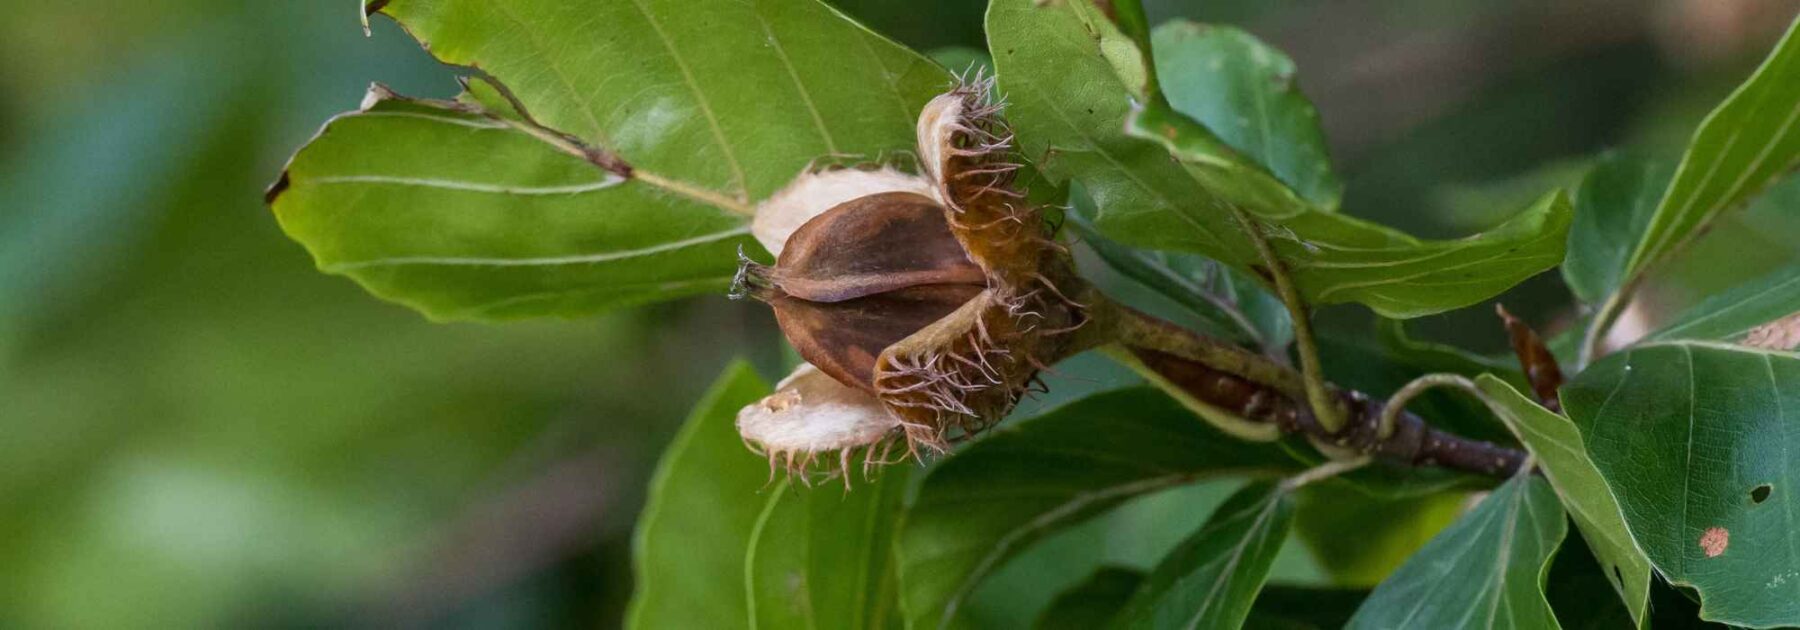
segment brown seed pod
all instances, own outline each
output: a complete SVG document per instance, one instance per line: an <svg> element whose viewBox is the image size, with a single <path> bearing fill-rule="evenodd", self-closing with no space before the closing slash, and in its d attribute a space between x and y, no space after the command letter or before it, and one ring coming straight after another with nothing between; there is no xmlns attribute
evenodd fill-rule
<svg viewBox="0 0 1800 630"><path fill-rule="evenodd" d="M1069 292L1086 289L1076 277L1065 249L1051 239L1038 212L1012 184L1017 165L988 81L977 80L930 101L921 115L917 132L924 177L912 180L829 173L805 175L787 188L780 203L764 203L755 225L798 225L785 235L773 228L757 231L764 243L780 238L774 267L744 261L741 290L772 305L784 334L807 361L848 389L872 394L893 421L894 434L907 438L908 453L945 449L950 441L976 433L1004 416L1025 395L1039 370L1070 352L1072 334L1085 320L1084 308ZM769 453L800 453L787 461L834 460L817 451L825 447L841 452L853 446L832 442L785 443L786 436L814 434L801 426L770 431L771 423L812 421L807 413L792 412L757 423L759 437L744 436ZM880 179L873 188L814 213L819 202L793 191L852 188L811 183L808 177L834 177L865 184ZM781 407L802 410L806 403L787 397ZM764 213L807 216L803 222L788 216L762 217Z"/></svg>

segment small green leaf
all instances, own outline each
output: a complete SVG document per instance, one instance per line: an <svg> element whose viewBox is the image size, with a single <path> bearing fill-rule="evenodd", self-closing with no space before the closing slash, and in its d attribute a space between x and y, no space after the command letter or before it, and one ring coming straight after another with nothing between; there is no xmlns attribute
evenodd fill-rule
<svg viewBox="0 0 1800 630"><path fill-rule="evenodd" d="M1795 485L1800 484L1800 420L1800 355L1754 351L1738 347L1689 342L1652 344L1615 353L1590 367L1563 388L1561 399L1580 432L1592 461L1618 501L1633 538L1661 574L1674 584L1694 587L1702 599L1701 617L1730 624L1757 627L1800 625L1800 505Z"/></svg>
<svg viewBox="0 0 1800 630"><path fill-rule="evenodd" d="M735 269L735 250L750 243L746 224L754 205L821 158L875 160L913 150L915 119L922 104L949 85L948 73L928 60L857 25L817 0L574 2L546 0L395 0L368 3L401 23L440 60L486 73L456 105L380 99L366 110L340 117L300 153L269 195L286 231L311 251L322 270L348 275L377 295L407 304L436 319L489 320L541 316L584 316L606 309L723 290Z"/></svg>
<svg viewBox="0 0 1800 630"><path fill-rule="evenodd" d="M1059 594L1038 617L1033 626L1037 630L1091 630L1108 626L1145 579L1145 573L1136 570L1117 567L1103 567L1080 584Z"/></svg>
<svg viewBox="0 0 1800 630"><path fill-rule="evenodd" d="M982 579L1033 542L1111 508L1128 499L1206 477L1233 474L1279 474L1299 466L1278 444L1246 444L1209 427L1173 400L1150 388L1136 388L1095 395L1027 421L1008 423L929 472L906 516L899 541L903 604L910 626L920 628L948 628L956 618L961 605Z"/></svg>
<svg viewBox="0 0 1800 630"><path fill-rule="evenodd" d="M1549 483L1529 474L1515 477L1499 487L1459 521L1438 535L1369 596L1347 627L1355 629L1424 628L1442 629L1479 628L1559 628L1545 597L1544 584L1552 556L1566 534L1566 518Z"/></svg>
<svg viewBox="0 0 1800 630"><path fill-rule="evenodd" d="M1800 313L1800 264L1788 266L1715 295L1684 311L1671 323L1647 337L1646 341L1692 340L1742 342L1752 329Z"/></svg>
<svg viewBox="0 0 1800 630"><path fill-rule="evenodd" d="M1314 207L1271 174L1190 119L1153 102L1133 115L1129 88L1094 44L1094 34L1083 20L1085 0L1046 4L1023 0L998 0L991 5L988 20L990 44L1022 150L1051 179L1081 182L1097 202L1093 222L1100 231L1126 245L1203 254L1251 274L1260 261L1229 210L1238 207L1261 219L1307 300L1317 303L1361 302L1388 316L1411 317L1457 308L1482 300L1560 261L1568 218L1567 201L1554 194L1502 225L1479 236L1454 241L1424 242L1396 231ZM1225 60L1225 64L1255 64L1253 59ZM1183 159L1171 164L1170 152Z"/></svg>
<svg viewBox="0 0 1800 630"><path fill-rule="evenodd" d="M1627 276L1643 273L1691 240L1723 212L1740 206L1785 174L1800 166L1800 17L1796 18L1761 66L1700 124L1642 239L1633 250L1625 271Z"/></svg>
<svg viewBox="0 0 1800 630"><path fill-rule="evenodd" d="M1162 90L1175 110L1186 113L1216 133L1224 142L1256 162L1321 210L1332 211L1338 207L1344 187L1332 169L1317 110L1295 85L1295 65L1285 54L1237 28L1178 20L1163 24L1154 31L1155 66L1163 79Z"/></svg>
<svg viewBox="0 0 1800 630"><path fill-rule="evenodd" d="M1622 598L1631 617L1641 624L1645 621L1651 573L1650 563L1631 536L1623 517L1619 503L1589 456L1580 432L1571 421L1542 407L1505 382L1491 375L1483 375L1477 379L1478 386L1497 404L1507 411L1502 417L1533 455L1570 514L1617 595Z"/></svg>
<svg viewBox="0 0 1800 630"><path fill-rule="evenodd" d="M1668 185L1673 169L1670 165L1636 157L1612 155L1591 169L1581 182L1575 196L1574 213L1562 275L1571 290L1583 302L1597 304L1605 301L1621 284L1633 249L1644 236L1658 202Z"/></svg>
<svg viewBox="0 0 1800 630"><path fill-rule="evenodd" d="M873 482L853 482L849 489L833 481L818 487L805 487L788 480L765 492L766 501L751 536L744 572L752 628L878 628L896 625L898 616L895 567L891 563L895 526L911 468L902 464L885 468Z"/></svg>
<svg viewBox="0 0 1800 630"><path fill-rule="evenodd" d="M734 425L737 411L768 393L769 386L741 361L728 368L695 408L658 465L633 542L636 589L626 618L628 628L747 628L747 602L743 580L746 553L756 523L764 507L764 497L757 494L768 485L768 462L745 449Z"/></svg>
<svg viewBox="0 0 1800 630"><path fill-rule="evenodd" d="M1117 628L1229 628L1243 625L1293 522L1294 503L1289 493L1273 483L1262 483L1243 488L1216 511L1209 521L1163 559L1147 578L1112 625Z"/></svg>

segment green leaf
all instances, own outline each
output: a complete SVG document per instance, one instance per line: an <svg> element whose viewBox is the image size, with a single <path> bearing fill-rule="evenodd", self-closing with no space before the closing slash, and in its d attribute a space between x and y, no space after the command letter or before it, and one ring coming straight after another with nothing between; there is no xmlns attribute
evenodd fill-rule
<svg viewBox="0 0 1800 630"><path fill-rule="evenodd" d="M1566 519L1549 484L1536 476L1522 475L1507 481L1450 528L1441 533L1369 596L1347 628L1558 628L1545 597L1544 584L1554 552L1566 533Z"/></svg>
<svg viewBox="0 0 1800 630"><path fill-rule="evenodd" d="M734 425L737 411L768 393L770 387L742 362L731 365L697 405L658 465L633 542L636 588L625 624L630 628L745 627L747 602L743 580L746 552L765 502L757 495L768 483L768 462L745 449Z"/></svg>
<svg viewBox="0 0 1800 630"><path fill-rule="evenodd" d="M1633 250L1625 271L1627 277L1644 272L1683 246L1722 213L1739 206L1800 164L1800 33L1799 16L1761 66L1701 123L1655 212L1645 235Z"/></svg>
<svg viewBox="0 0 1800 630"><path fill-rule="evenodd" d="M1211 519L1160 562L1122 611L1113 626L1124 628L1209 627L1237 627L1243 625L1293 522L1294 503L1290 493L1273 483L1262 483L1243 488L1216 511Z"/></svg>
<svg viewBox="0 0 1800 630"><path fill-rule="evenodd" d="M1044 5L1027 0L998 0L991 5L988 21L990 45L1024 154L1038 158L1037 166L1054 180L1078 180L1092 195L1098 207L1092 222L1101 232L1129 246L1200 253L1250 273L1260 262L1229 210L1237 206L1268 224L1269 235L1307 300L1317 303L1361 302L1388 316L1411 317L1462 307L1488 297L1560 261L1568 218L1567 203L1560 195L1547 196L1535 206L1485 234L1455 241L1425 242L1389 229L1315 208L1274 177L1188 118L1153 105L1132 115L1128 87L1092 44L1099 35L1081 19L1082 0ZM1150 144L1122 132L1129 122L1133 134L1156 141ZM1173 151L1182 163L1168 161Z"/></svg>
<svg viewBox="0 0 1800 630"><path fill-rule="evenodd" d="M1059 594L1038 617L1033 627L1039 630L1090 630L1107 627L1113 620L1145 579L1145 574L1137 570L1117 567L1103 567L1076 586Z"/></svg>
<svg viewBox="0 0 1800 630"><path fill-rule="evenodd" d="M1602 567L1606 580L1623 600L1631 618L1642 624L1645 620L1652 566L1628 531L1619 503L1589 456L1580 432L1571 421L1542 407L1505 382L1491 375L1483 375L1477 379L1478 386L1497 404L1507 411L1502 417L1533 455Z"/></svg>
<svg viewBox="0 0 1800 630"><path fill-rule="evenodd" d="M1671 165L1636 157L1611 155L1591 169L1581 182L1575 196L1574 212L1562 274L1571 291L1584 302L1594 304L1604 302L1621 284L1633 249L1648 229L1653 213L1673 173Z"/></svg>
<svg viewBox="0 0 1800 630"><path fill-rule="evenodd" d="M1682 312L1671 323L1647 337L1647 341L1695 340L1741 342L1752 329L1800 312L1800 264L1788 266L1710 297Z"/></svg>
<svg viewBox="0 0 1800 630"><path fill-rule="evenodd" d="M1278 351L1286 347L1293 340L1292 323L1279 299L1243 273L1201 256L1126 247L1103 236L1081 216L1071 213L1067 224L1107 265L1132 280L1174 302L1222 336L1260 349ZM1084 207L1085 195L1076 197L1077 207Z"/></svg>
<svg viewBox="0 0 1800 630"><path fill-rule="evenodd" d="M1163 93L1175 110L1187 114L1216 133L1221 140L1277 177L1320 210L1334 211L1341 201L1343 185L1332 169L1318 112L1295 84L1295 65L1285 54L1237 28L1175 20L1156 27L1152 38L1156 70L1161 76Z"/></svg>
<svg viewBox="0 0 1800 630"><path fill-rule="evenodd" d="M480 68L494 83L472 83L473 93L456 106L387 99L337 120L299 154L270 197L286 231L310 250L323 270L348 275L378 295L407 304L435 318L488 320L549 315L584 316L605 309L721 290L730 281L738 246L748 244L746 222L754 205L821 157L878 160L912 148L914 119L923 103L948 85L948 75L935 64L861 27L816 0L583 2L443 0L397 0L370 3L398 21L445 63Z"/></svg>
<svg viewBox="0 0 1800 630"><path fill-rule="evenodd" d="M897 625L898 615L895 567L891 563L895 526L911 468L902 464L883 469L876 480L845 487L834 482L808 488L786 480L765 494L766 502L753 531L744 571L753 628L876 628Z"/></svg>
<svg viewBox="0 0 1800 630"><path fill-rule="evenodd" d="M1422 241L1393 230L1336 213L1325 212L1268 192L1259 178L1228 161L1207 129L1177 112L1153 108L1138 111L1127 120L1127 134L1159 142L1180 161L1181 167L1207 190L1218 193L1221 205L1247 210L1264 228L1303 296L1313 303L1359 302L1390 318L1418 317L1470 305L1493 296L1561 261L1571 212L1567 197L1560 191L1551 192L1505 222L1485 232L1453 241ZM1204 251L1204 241L1174 243L1175 247ZM1150 247L1149 238L1168 239L1148 232L1137 234ZM1170 216L1165 229L1179 229Z"/></svg>
<svg viewBox="0 0 1800 630"><path fill-rule="evenodd" d="M1585 442L1588 454L1618 501L1633 538L1661 574L1674 584L1694 587L1702 599L1701 617L1730 624L1758 627L1800 625L1800 507L1795 490L1800 481L1800 433L1795 410L1800 410L1800 355L1754 351L1738 347L1699 343L1659 343L1621 351L1591 366L1562 389L1562 400Z"/></svg>
<svg viewBox="0 0 1800 630"><path fill-rule="evenodd" d="M736 249L752 242L743 217L660 191L638 179L627 180L552 146L527 131L528 127L442 103L398 99L377 88L369 108L334 119L290 164L272 208L289 236L307 246L321 270L350 276L376 295L405 304L439 320L487 320L546 315L579 316L608 308L706 292L722 292L730 282Z"/></svg>
<svg viewBox="0 0 1800 630"><path fill-rule="evenodd" d="M619 154L641 171L650 171L745 202L764 198L822 155L858 155L871 159L886 151L911 150L915 120L922 104L947 86L948 74L925 58L858 25L830 7L814 0L575 2L528 0L498 4L476 0L394 0L381 7L446 63L479 68L506 85L538 122Z"/></svg>
<svg viewBox="0 0 1800 630"><path fill-rule="evenodd" d="M769 461L745 448L734 423L738 411L767 393L768 387L743 362L731 366L697 407L660 461L636 535L634 553L638 584L628 615L628 627L786 628L791 627L866 628L890 626L897 618L897 581L892 559L895 526L911 470L905 466L885 467L874 480L806 487L788 479L772 481Z"/></svg>
<svg viewBox="0 0 1800 630"><path fill-rule="evenodd" d="M1173 400L1153 389L1136 388L1094 395L1027 421L1009 423L936 467L926 477L906 517L899 540L903 605L910 626L924 628L948 627L957 616L960 606L983 578L1035 541L1111 508L1128 499L1211 476L1235 474L1275 474L1296 469L1298 464L1275 443L1247 444L1211 428Z"/></svg>

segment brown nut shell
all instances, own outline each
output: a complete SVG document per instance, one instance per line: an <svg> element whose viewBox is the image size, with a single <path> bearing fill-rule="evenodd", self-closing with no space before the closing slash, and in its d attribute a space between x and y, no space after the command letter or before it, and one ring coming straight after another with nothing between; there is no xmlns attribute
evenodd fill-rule
<svg viewBox="0 0 1800 630"><path fill-rule="evenodd" d="M789 296L816 302L840 302L914 286L944 284L985 286L985 273L968 258L946 221L943 207L927 196L904 192L888 192L861 197L844 203L804 223L788 240L769 279Z"/></svg>

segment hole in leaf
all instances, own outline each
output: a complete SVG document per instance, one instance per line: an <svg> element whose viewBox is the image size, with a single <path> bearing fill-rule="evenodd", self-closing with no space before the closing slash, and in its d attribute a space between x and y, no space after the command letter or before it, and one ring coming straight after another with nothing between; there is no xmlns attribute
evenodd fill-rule
<svg viewBox="0 0 1800 630"><path fill-rule="evenodd" d="M1623 588L1623 578L1622 571L1618 565L1613 565L1612 568L1613 575L1615 579L1615 587Z"/></svg>
<svg viewBox="0 0 1800 630"><path fill-rule="evenodd" d="M1764 502L1771 494L1772 488L1770 484L1762 484L1752 489L1750 495L1753 503L1759 504Z"/></svg>

